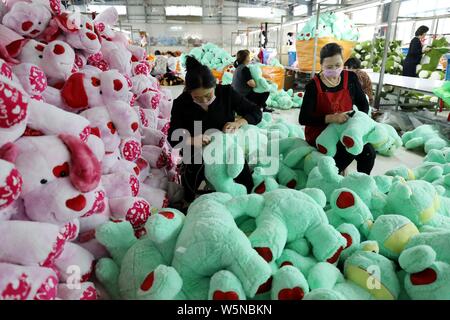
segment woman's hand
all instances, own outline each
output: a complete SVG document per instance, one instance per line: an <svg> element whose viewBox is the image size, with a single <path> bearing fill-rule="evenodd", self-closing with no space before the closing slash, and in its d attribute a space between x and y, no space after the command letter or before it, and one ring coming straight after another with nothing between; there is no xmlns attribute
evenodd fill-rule
<svg viewBox="0 0 450 320"><path fill-rule="evenodd" d="M232 133L239 129L242 126L248 123L244 118L242 118L233 122L229 122L225 124L223 128L223 132L228 133Z"/></svg>
<svg viewBox="0 0 450 320"><path fill-rule="evenodd" d="M199 135L192 138L191 139L191 145L197 148L201 148L203 146L207 145L211 142L211 138L209 136L205 135Z"/></svg>
<svg viewBox="0 0 450 320"><path fill-rule="evenodd" d="M334 114L330 114L325 116L325 122L328 123L334 123L341 124L346 122L349 118L348 114L346 113L336 113Z"/></svg>

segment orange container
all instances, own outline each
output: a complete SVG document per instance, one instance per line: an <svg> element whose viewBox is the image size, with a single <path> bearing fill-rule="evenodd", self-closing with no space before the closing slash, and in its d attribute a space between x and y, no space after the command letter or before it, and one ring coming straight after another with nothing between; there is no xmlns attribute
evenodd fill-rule
<svg viewBox="0 0 450 320"><path fill-rule="evenodd" d="M285 72L284 68L265 65L261 67L262 72L262 76L266 79L276 84L279 90L283 89L284 87Z"/></svg>
<svg viewBox="0 0 450 320"><path fill-rule="evenodd" d="M296 47L298 66L299 70L308 72L312 71L313 67L314 55L314 38L308 40L296 40ZM352 55L352 51L356 44L356 42L344 40L338 40L332 37L323 37L318 39L317 45L316 62L316 71L319 71L321 69L320 64L320 51L326 44L334 42L340 45L343 49L343 56L344 62Z"/></svg>

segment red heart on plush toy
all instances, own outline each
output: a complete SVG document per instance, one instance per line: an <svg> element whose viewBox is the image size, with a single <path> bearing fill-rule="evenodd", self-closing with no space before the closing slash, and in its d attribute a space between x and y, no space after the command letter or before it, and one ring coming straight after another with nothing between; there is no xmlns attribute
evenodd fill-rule
<svg viewBox="0 0 450 320"><path fill-rule="evenodd" d="M297 183L295 180L292 180L288 182L286 186L289 188L294 189L296 187Z"/></svg>
<svg viewBox="0 0 450 320"><path fill-rule="evenodd" d="M427 285L433 283L437 280L437 274L432 268L428 268L420 272L411 274L410 276L410 280L413 285Z"/></svg>
<svg viewBox="0 0 450 320"><path fill-rule="evenodd" d="M80 211L84 209L86 205L86 198L82 195L81 194L76 197L69 199L66 202L66 206L70 209L76 211Z"/></svg>
<svg viewBox="0 0 450 320"><path fill-rule="evenodd" d="M331 258L327 259L327 262L331 264L334 264L339 259L340 255L344 248L341 246Z"/></svg>
<svg viewBox="0 0 450 320"><path fill-rule="evenodd" d="M133 132L137 131L138 127L138 123L137 122L133 122L131 125L131 130L132 128Z"/></svg>
<svg viewBox="0 0 450 320"><path fill-rule="evenodd" d="M56 166L54 167L52 171L54 176L58 178L61 177L65 177L69 176L69 166L68 162L64 162L62 165Z"/></svg>
<svg viewBox="0 0 450 320"><path fill-rule="evenodd" d="M175 215L174 214L173 212L167 211L163 211L158 213L160 214L167 218L168 219L173 219Z"/></svg>
<svg viewBox="0 0 450 320"><path fill-rule="evenodd" d="M147 275L147 276L142 283L140 287L140 288L142 291L146 291L150 290L153 284L154 280L154 272L152 271L151 273Z"/></svg>
<svg viewBox="0 0 450 320"><path fill-rule="evenodd" d="M115 134L116 132L116 128L112 122L108 122L107 125L107 126L110 130L111 134Z"/></svg>
<svg viewBox="0 0 450 320"><path fill-rule="evenodd" d="M266 262L271 262L273 258L273 255L270 249L271 248L265 247L255 247L257 248L253 248L258 252L258 254L265 259L264 260L268 261Z"/></svg>
<svg viewBox="0 0 450 320"><path fill-rule="evenodd" d="M292 266L293 265L290 261L286 261L284 262L279 266L281 267L288 266Z"/></svg>
<svg viewBox="0 0 450 320"><path fill-rule="evenodd" d="M293 287L295 288L286 288L281 290L278 294L278 299L281 300L302 300L304 296L304 292L302 288L298 287Z"/></svg>
<svg viewBox="0 0 450 320"><path fill-rule="evenodd" d="M345 233L341 233L341 234L347 241L346 249L347 248L351 246L353 241L352 240L351 236L349 234Z"/></svg>
<svg viewBox="0 0 450 320"><path fill-rule="evenodd" d="M216 290L213 295L213 300L239 300L239 297L237 293L233 291L229 291L225 292L218 290Z"/></svg>
<svg viewBox="0 0 450 320"><path fill-rule="evenodd" d="M336 201L336 205L341 209L349 208L355 204L355 200L352 193L345 191L343 192L341 192Z"/></svg>
<svg viewBox="0 0 450 320"><path fill-rule="evenodd" d="M322 145L318 144L317 147L318 151L323 154L326 154L327 153L327 149Z"/></svg>
<svg viewBox="0 0 450 320"><path fill-rule="evenodd" d="M255 189L255 193L260 194L264 193L266 190L265 183L263 182Z"/></svg>
<svg viewBox="0 0 450 320"><path fill-rule="evenodd" d="M94 87L98 87L102 84L101 83L100 79L99 79L95 77L91 77L91 83Z"/></svg>
<svg viewBox="0 0 450 320"><path fill-rule="evenodd" d="M268 292L272 287L272 279L273 281L272 275L268 280L259 287L257 291L257 294L260 294Z"/></svg>
<svg viewBox="0 0 450 320"><path fill-rule="evenodd" d="M350 148L354 146L354 141L351 137L347 136L344 136L342 141L345 146L345 147Z"/></svg>
<svg viewBox="0 0 450 320"><path fill-rule="evenodd" d="M113 82L115 92L116 91L120 91L122 89L123 85L121 81L117 79L116 78Z"/></svg>

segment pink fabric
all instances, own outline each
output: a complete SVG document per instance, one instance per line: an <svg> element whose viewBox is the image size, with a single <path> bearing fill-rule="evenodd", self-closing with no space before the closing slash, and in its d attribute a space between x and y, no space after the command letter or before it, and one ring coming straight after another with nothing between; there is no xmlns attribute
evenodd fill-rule
<svg viewBox="0 0 450 320"><path fill-rule="evenodd" d="M0 57L8 62L13 63L20 63L16 58L18 56L26 42L24 38L17 33L13 31L1 24L0 25Z"/></svg>
<svg viewBox="0 0 450 320"><path fill-rule="evenodd" d="M0 159L2 159L12 163L14 163L18 155L18 151L19 153L17 146L12 143L5 143L0 149Z"/></svg>

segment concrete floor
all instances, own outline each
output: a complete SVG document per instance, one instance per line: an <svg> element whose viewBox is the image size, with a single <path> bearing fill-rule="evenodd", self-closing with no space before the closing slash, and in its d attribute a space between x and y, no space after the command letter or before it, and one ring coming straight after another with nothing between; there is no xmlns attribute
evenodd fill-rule
<svg viewBox="0 0 450 320"><path fill-rule="evenodd" d="M379 175L384 174L388 170L396 167L403 164L408 167L413 168L421 164L423 161L424 154L423 151L411 151L406 149L402 147L403 148L398 149L394 156L390 157L386 157L378 155L376 159L375 166L372 172L373 175ZM287 121L294 123L298 123L298 119L299 109L291 109L289 110L275 110L273 114L274 118L279 117L283 118ZM173 87L168 87L172 93L173 98L175 98L183 92L183 86L171 86ZM356 162L353 162L349 168L349 172L356 171Z"/></svg>

